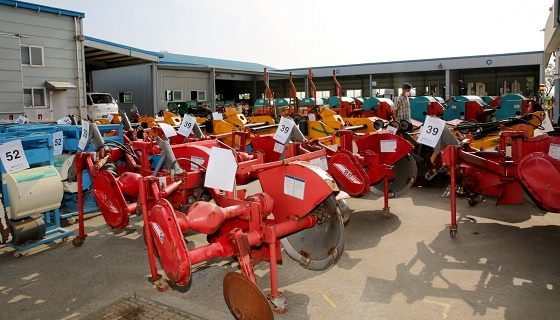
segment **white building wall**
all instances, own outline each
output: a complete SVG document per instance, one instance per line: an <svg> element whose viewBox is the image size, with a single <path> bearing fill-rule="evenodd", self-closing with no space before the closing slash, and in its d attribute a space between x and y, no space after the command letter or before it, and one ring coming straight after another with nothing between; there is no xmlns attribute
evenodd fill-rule
<svg viewBox="0 0 560 320"><path fill-rule="evenodd" d="M66 102L67 110L62 110L62 113L78 113L78 106L85 105L84 101L83 84L78 82L78 77L83 80L83 48L82 43L78 41L78 55L76 55L76 46L74 17L66 15L13 7L6 5L0 5L0 33L20 35L21 45L39 46L43 48L43 60L44 66L21 66L21 70L23 87L40 87L45 88L45 81L58 81L72 83L78 89L69 89L66 95ZM35 118L40 112L44 118L50 114L48 107L51 102L49 98L49 92L45 90L46 106L30 108L21 106L28 117ZM82 34L82 20L78 17L76 26L78 34ZM0 97L0 103L6 98Z"/></svg>

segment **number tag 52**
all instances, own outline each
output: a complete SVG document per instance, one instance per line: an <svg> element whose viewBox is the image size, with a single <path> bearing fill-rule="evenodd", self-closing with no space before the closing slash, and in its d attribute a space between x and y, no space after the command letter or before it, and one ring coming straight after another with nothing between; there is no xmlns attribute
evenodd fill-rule
<svg viewBox="0 0 560 320"><path fill-rule="evenodd" d="M30 167L26 158L21 141L22 140L14 140L0 145L0 158L5 169L9 173L14 173L26 169Z"/></svg>

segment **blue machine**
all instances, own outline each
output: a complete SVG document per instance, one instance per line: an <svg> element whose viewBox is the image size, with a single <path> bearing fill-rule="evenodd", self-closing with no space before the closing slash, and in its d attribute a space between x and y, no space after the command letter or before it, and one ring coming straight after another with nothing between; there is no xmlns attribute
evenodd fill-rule
<svg viewBox="0 0 560 320"><path fill-rule="evenodd" d="M409 99L410 103L411 114L411 118L417 121L424 122L429 111L429 106L431 102L438 102L434 97L430 96L417 96Z"/></svg>
<svg viewBox="0 0 560 320"><path fill-rule="evenodd" d="M443 114L442 119L446 121L457 119L465 120L466 112L467 108L466 107L467 102L475 101L480 103L481 105L485 105L484 101L480 97L476 96L455 96L449 100L448 104L448 108L444 110Z"/></svg>
<svg viewBox="0 0 560 320"><path fill-rule="evenodd" d="M497 120L508 118L517 117L523 114L525 109L527 108L528 99L521 95L517 94L507 94L500 97L498 101L499 105L497 107L495 114Z"/></svg>
<svg viewBox="0 0 560 320"><path fill-rule="evenodd" d="M0 144L4 145L13 141L20 141L27 161L31 168L10 173L2 161L0 165L0 173L2 177L2 203L6 212L0 212L0 215L5 215L8 219L12 228L13 238L7 245L16 249L14 256L19 256L21 252L60 239L67 240L74 232L61 228L59 208L63 193L63 189L60 176L54 165L53 146L52 134L38 133L30 133L7 132L0 134ZM3 150L7 157L8 164L12 164L11 159L24 159L14 146L13 150Z"/></svg>

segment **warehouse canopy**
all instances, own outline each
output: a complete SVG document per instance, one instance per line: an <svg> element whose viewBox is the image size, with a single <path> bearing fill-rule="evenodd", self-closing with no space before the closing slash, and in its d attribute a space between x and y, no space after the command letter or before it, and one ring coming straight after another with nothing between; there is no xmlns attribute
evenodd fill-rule
<svg viewBox="0 0 560 320"><path fill-rule="evenodd" d="M96 70L120 67L153 63L157 63L164 55L157 53L148 51L127 46L87 36L84 39L85 65L90 70Z"/></svg>

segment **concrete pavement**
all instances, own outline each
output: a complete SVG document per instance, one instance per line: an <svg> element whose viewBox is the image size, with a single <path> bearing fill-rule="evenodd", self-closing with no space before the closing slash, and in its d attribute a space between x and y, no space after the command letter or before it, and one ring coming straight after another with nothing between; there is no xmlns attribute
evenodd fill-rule
<svg viewBox="0 0 560 320"><path fill-rule="evenodd" d="M449 237L449 198L440 196L445 191L444 184L430 188L414 188L403 197L390 200L391 214L389 219L383 219L383 201L372 195L359 199L350 199L349 204L355 211L345 231L345 250L338 264L322 272L305 270L284 254L284 263L279 268L279 285L289 303L289 311L284 315L275 314L277 319L556 319L560 313L560 215L541 212L528 203L520 206L495 206L495 201L487 200L472 208L459 198L459 232L455 240ZM137 296L153 300L207 319L233 319L222 296L222 280L226 273L239 270L234 259L216 260L195 266L191 281L186 287L172 287L164 293L157 292L147 280L149 271L145 245L141 235L142 221L136 217L124 232L116 234L107 228L100 215L87 215L88 237L81 248L74 248L71 243L56 243L44 250L13 259L9 248L0 247L0 319L80 319L124 297ZM257 282L266 295L270 285L268 263L262 263L256 267ZM204 235L189 235L189 247L206 244Z"/></svg>

